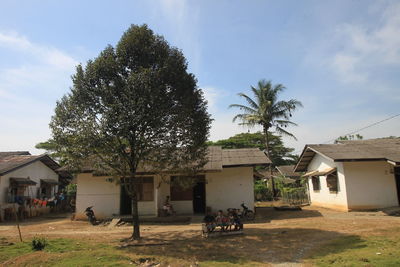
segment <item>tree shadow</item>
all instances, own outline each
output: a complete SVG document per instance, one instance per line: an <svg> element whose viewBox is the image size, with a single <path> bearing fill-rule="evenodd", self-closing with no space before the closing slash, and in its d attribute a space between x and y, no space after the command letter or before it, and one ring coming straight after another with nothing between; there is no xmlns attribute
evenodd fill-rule
<svg viewBox="0 0 400 267"><path fill-rule="evenodd" d="M150 232L143 234L144 239L148 238L153 240L159 240L164 242L168 242L168 245L155 246L127 247L122 249L135 254L140 254L158 256L165 256L193 261L211 261L246 264L246 262L273 263L301 262L311 250L327 242L342 237L350 236L344 234L332 231L326 231L318 229L296 228L282 228L266 229L254 228L250 225L245 225L244 235L226 236L222 236L205 239L201 237L201 231L188 230L186 231L172 231L156 233ZM361 238L351 238L352 242L346 243L336 247L336 251L325 251L328 254L349 249L356 249L363 246Z"/></svg>
<svg viewBox="0 0 400 267"><path fill-rule="evenodd" d="M273 207L258 207L256 210L256 217L254 222L259 223L263 223L268 222L272 220L278 220L295 219L304 218L321 217L323 216L319 211L315 210L304 209L296 210L278 210Z"/></svg>

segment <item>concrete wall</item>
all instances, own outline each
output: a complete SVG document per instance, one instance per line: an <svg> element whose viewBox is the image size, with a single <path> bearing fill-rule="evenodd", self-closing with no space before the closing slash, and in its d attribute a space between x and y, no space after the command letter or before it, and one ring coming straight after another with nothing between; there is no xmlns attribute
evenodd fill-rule
<svg viewBox="0 0 400 267"><path fill-rule="evenodd" d="M221 209L225 210L228 208L240 208L240 205L243 201L249 208L254 209L253 167L242 167L240 168L224 168L222 172L210 173L206 173L206 206L210 206L215 211ZM77 176L77 188L76 219L85 219L84 210L89 206L94 206L94 210L96 217L101 218L108 217L119 214L120 210L120 186L106 181L109 176L93 176L89 173L82 173ZM156 216L159 209L162 209L166 196L170 196L170 186L168 183L171 177L161 177L157 175L154 178L154 201L147 201L139 202L139 214ZM193 205L192 201L170 201L177 214L193 214Z"/></svg>
<svg viewBox="0 0 400 267"><path fill-rule="evenodd" d="M23 195L35 198L41 197L38 194L40 186L40 179L50 179L58 181L58 174L54 172L51 168L44 164L40 161L37 161L23 167L19 168L0 177L0 221L4 214L4 209L7 208L12 207L12 205L6 203L7 192L10 185L9 180L10 177L21 178L25 178L29 177L33 181L37 183L35 186L29 186ZM29 211L31 216L36 216L45 213L49 213L49 207L32 207ZM55 192L57 192L57 186L54 187Z"/></svg>
<svg viewBox="0 0 400 267"><path fill-rule="evenodd" d="M21 178L25 178L29 177L33 181L37 183L35 186L29 186L25 192L25 196L30 196L35 198L40 196L37 195L40 185L40 179L50 179L58 181L58 174L51 169L40 161L37 161L25 166L17 169L4 175L0 179L0 203L5 203L6 201L7 191L10 184L8 179L11 177ZM57 187L54 189L57 190Z"/></svg>
<svg viewBox="0 0 400 267"><path fill-rule="evenodd" d="M206 205L212 208L212 211L224 210L225 212L227 208L240 208L240 205L243 201L250 209L254 210L254 192L253 167L238 167L236 168L223 168L222 172L208 173L206 175L207 184L206 185Z"/></svg>
<svg viewBox="0 0 400 267"><path fill-rule="evenodd" d="M121 191L120 186L115 182L106 181L111 176L94 176L90 173L81 173L77 175L77 188L76 211L75 219L85 219L86 217L84 213L85 209L90 206L94 206L93 208L96 217L100 219L120 214L120 195ZM156 215L156 208L155 201L141 201L138 203L139 215ZM156 179L154 179L154 186L156 186ZM156 199L156 195L154 195L154 199Z"/></svg>
<svg viewBox="0 0 400 267"><path fill-rule="evenodd" d="M314 157L308 167L308 172L310 171L317 170L322 171L328 168L337 168L338 178L338 192L330 192L329 188L327 187L326 176L319 176L320 184L320 191L314 191L311 176L308 180L308 186L310 191L310 195L311 205L329 208L338 210L347 211L348 209L346 189L346 184L343 167L343 164L339 162L335 162L330 159L316 153Z"/></svg>
<svg viewBox="0 0 400 267"><path fill-rule="evenodd" d="M344 169L346 178L346 182L348 205L349 210L364 210L381 208L395 206L399 205L394 174L390 172L390 166L387 162L381 161L377 161L373 162L344 162Z"/></svg>

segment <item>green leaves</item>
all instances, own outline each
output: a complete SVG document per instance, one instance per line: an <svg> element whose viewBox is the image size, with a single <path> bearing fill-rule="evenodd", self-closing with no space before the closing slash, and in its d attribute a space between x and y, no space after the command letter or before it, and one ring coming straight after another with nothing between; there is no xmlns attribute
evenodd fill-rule
<svg viewBox="0 0 400 267"><path fill-rule="evenodd" d="M204 163L205 145L209 132L211 119L201 90L197 87L194 75L187 72L187 63L182 53L176 48L170 47L163 37L156 35L145 25L140 26L132 25L123 35L115 48L109 45L94 59L88 61L85 67L79 65L74 76L71 91L58 102L50 124L57 151L62 151L66 156L67 164L80 168L88 158L94 159L91 163L111 174L122 176L132 176L138 167L150 162L153 169L159 170L174 166L196 166Z"/></svg>

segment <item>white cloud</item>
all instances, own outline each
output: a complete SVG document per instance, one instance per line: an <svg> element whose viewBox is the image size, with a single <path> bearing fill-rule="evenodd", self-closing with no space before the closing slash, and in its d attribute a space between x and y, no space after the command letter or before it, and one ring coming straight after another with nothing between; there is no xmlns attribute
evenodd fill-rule
<svg viewBox="0 0 400 267"><path fill-rule="evenodd" d="M74 66L78 64L78 63L74 58L63 52L53 47L40 44L33 43L24 36L20 35L15 32L3 33L5 32L0 32L0 46L4 47L10 50L14 50L34 58L53 67L61 69L69 69Z"/></svg>
<svg viewBox="0 0 400 267"><path fill-rule="evenodd" d="M376 12L380 23L376 23L368 27L355 24L344 24L337 28L336 35L338 42L342 48L334 54L331 59L331 66L343 82L358 83L362 83L369 82L369 78L372 78L377 68L394 65L400 65L400 3L395 3L385 8L383 12Z"/></svg>
<svg viewBox="0 0 400 267"><path fill-rule="evenodd" d="M78 62L74 57L52 46L37 43L33 42L26 37L14 32L0 32L0 54L17 60L11 60L3 61L0 70L0 106L2 107L0 111L0 125L2 125L2 131L0 131L0 150L29 150L34 153L40 152L33 148L36 143L46 140L50 135L50 131L48 127L55 103L68 89L71 83L70 76L74 71L74 68Z"/></svg>
<svg viewBox="0 0 400 267"><path fill-rule="evenodd" d="M160 5L155 6L151 6L157 19L163 18L167 22L172 30L172 36L165 36L167 40L170 40L173 44L181 49L189 62L189 69L194 73L198 73L200 68L201 60L201 51L198 27L200 19L199 11L196 7L197 2L190 2L190 6L187 0L159 0Z"/></svg>

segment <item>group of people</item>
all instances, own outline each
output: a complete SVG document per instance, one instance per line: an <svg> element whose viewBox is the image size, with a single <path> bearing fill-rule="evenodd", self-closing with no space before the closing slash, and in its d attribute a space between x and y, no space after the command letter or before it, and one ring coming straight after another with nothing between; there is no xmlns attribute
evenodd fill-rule
<svg viewBox="0 0 400 267"><path fill-rule="evenodd" d="M220 227L221 231L239 230L243 229L243 225L240 219L239 214L239 210L235 209L229 209L228 208L226 216L221 209L218 211L217 215L212 215L214 214L209 213L204 217L203 221L206 225L207 229L208 232L212 232L218 227Z"/></svg>

